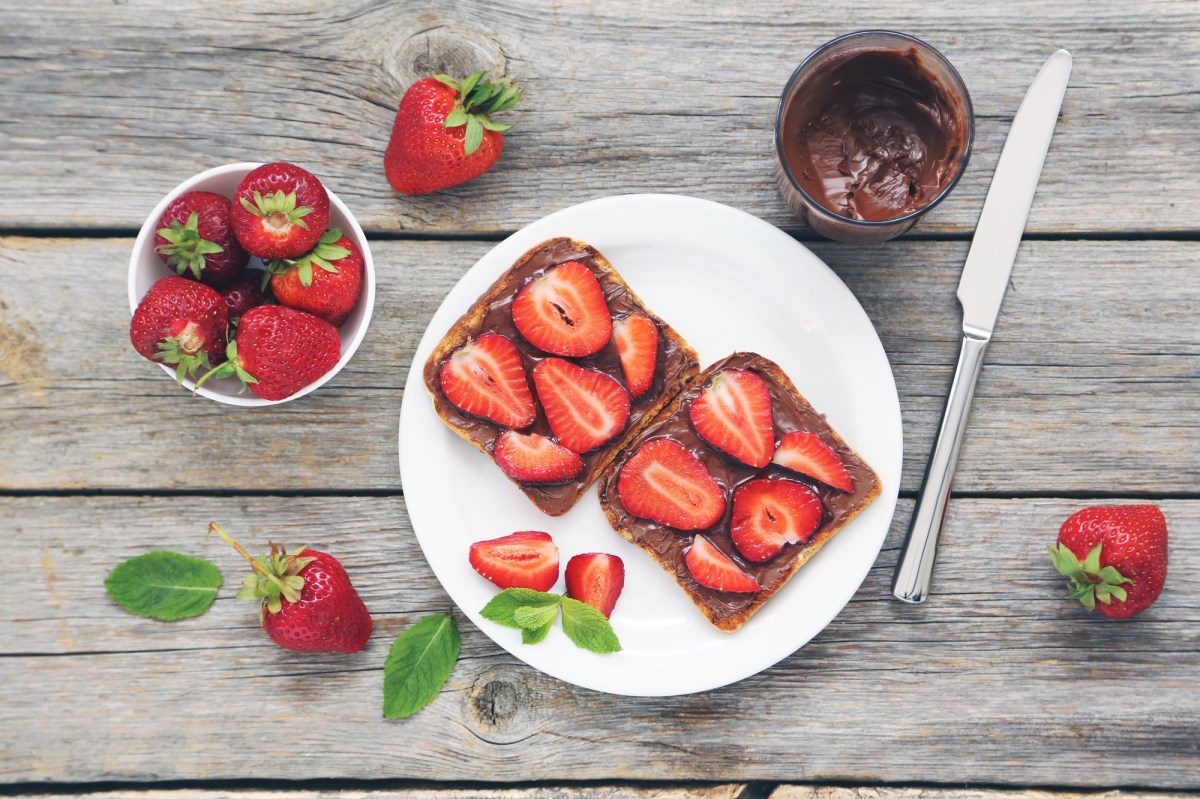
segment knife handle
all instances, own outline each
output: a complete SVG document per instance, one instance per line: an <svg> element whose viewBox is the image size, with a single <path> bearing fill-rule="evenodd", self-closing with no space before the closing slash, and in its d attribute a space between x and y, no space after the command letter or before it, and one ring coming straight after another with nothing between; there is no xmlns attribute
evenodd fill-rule
<svg viewBox="0 0 1200 799"><path fill-rule="evenodd" d="M959 356L941 425L917 500L907 537L895 573L892 590L896 598L909 603L923 603L929 591L936 554L953 478L975 388L989 339L964 332Z"/></svg>

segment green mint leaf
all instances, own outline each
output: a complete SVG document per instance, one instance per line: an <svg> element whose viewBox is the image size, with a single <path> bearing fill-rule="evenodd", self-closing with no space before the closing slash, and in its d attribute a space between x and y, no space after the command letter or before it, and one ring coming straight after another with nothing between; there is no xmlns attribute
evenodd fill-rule
<svg viewBox="0 0 1200 799"><path fill-rule="evenodd" d="M621 650L621 645L607 618L592 606L574 599L563 597L561 601L563 631L579 647L601 654L615 653Z"/></svg>
<svg viewBox="0 0 1200 799"><path fill-rule="evenodd" d="M523 606L516 609L513 614L513 619L522 629L538 630L553 623L558 614L558 604L538 607L532 606Z"/></svg>
<svg viewBox="0 0 1200 799"><path fill-rule="evenodd" d="M131 613L148 618L170 621L202 615L210 608L223 581L221 574L215 565L205 560L169 551L152 551L125 561L114 568L105 579L105 587L110 597L119 605Z"/></svg>
<svg viewBox="0 0 1200 799"><path fill-rule="evenodd" d="M461 641L454 619L449 614L432 614L422 618L398 636L393 643L384 666L383 699L383 715L388 718L406 718L421 710L437 696L450 674L461 649Z"/></svg>
<svg viewBox="0 0 1200 799"><path fill-rule="evenodd" d="M523 644L535 644L544 640L554 623L557 613L542 626L534 629L523 627L521 630Z"/></svg>
<svg viewBox="0 0 1200 799"><path fill-rule="evenodd" d="M483 617L505 626L517 628L523 627L515 619L516 611L524 607L536 608L545 607L557 608L562 599L559 595L522 588L509 588L503 590L489 601L481 611Z"/></svg>

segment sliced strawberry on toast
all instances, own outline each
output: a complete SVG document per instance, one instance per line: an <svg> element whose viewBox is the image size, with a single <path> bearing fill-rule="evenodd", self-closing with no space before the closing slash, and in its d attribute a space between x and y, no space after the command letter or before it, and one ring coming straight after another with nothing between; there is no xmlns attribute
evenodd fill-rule
<svg viewBox="0 0 1200 799"><path fill-rule="evenodd" d="M763 379L749 370L727 369L716 373L692 403L689 411L692 424L696 431L704 440L745 464L757 468L765 467L771 460L774 450L773 420L770 393Z"/></svg>
<svg viewBox="0 0 1200 799"><path fill-rule="evenodd" d="M600 351L611 340L613 329L611 315L599 282L590 269L575 260L554 267L521 288L511 305L513 324L524 338L536 347L551 354L567 357L585 357Z"/></svg>
<svg viewBox="0 0 1200 799"><path fill-rule="evenodd" d="M675 441L663 438L646 442L625 464L621 471L618 486L618 499L630 514L681 530L700 530L713 526L723 515L726 508L725 495L717 482L695 456Z"/></svg>
<svg viewBox="0 0 1200 799"><path fill-rule="evenodd" d="M786 544L807 543L824 519L824 508L817 494L805 484L789 480L758 478L742 484L734 491L730 533L731 540L740 555L752 562L766 562L778 555Z"/></svg>
<svg viewBox="0 0 1200 799"><path fill-rule="evenodd" d="M523 434L509 430L501 434L495 442L493 453L496 462L509 477L519 482L535 484L550 484L564 482L575 478L583 470L583 462L579 454L540 434Z"/></svg>
<svg viewBox="0 0 1200 799"><path fill-rule="evenodd" d="M742 571L731 559L714 545L704 535L696 535L685 557L685 564L692 577L702 586L719 591L733 593L753 593L760 590L761 586L756 579Z"/></svg>
<svg viewBox="0 0 1200 799"><path fill-rule="evenodd" d="M639 397L652 387L654 380L658 356L659 338L658 329L654 322L647 317L639 314L632 314L615 321L613 328L613 338L616 345L627 387L632 397Z"/></svg>
<svg viewBox="0 0 1200 799"><path fill-rule="evenodd" d="M785 435L774 455L772 462L787 469L810 477L841 491L853 492L853 483L851 477L837 453L816 434L802 431L795 431Z"/></svg>
<svg viewBox="0 0 1200 799"><path fill-rule="evenodd" d="M568 596L588 604L600 611L606 617L610 617L624 586L624 563L620 557L604 553L588 553L574 556L569 560L565 572L565 580Z"/></svg>
<svg viewBox="0 0 1200 799"><path fill-rule="evenodd" d="M486 418L511 429L521 429L532 424L536 416L536 409L519 353L510 340L499 334L485 333L456 350L442 367L440 373L440 383L442 390L451 403L465 412Z"/></svg>
<svg viewBox="0 0 1200 799"><path fill-rule="evenodd" d="M557 581L559 572L559 553L550 535L544 532L532 531L522 531L494 539L476 542L470 546L469 559L471 566L482 576L501 588L527 588L539 591L549 591Z"/></svg>
<svg viewBox="0 0 1200 799"><path fill-rule="evenodd" d="M548 358L539 362L533 369L533 380L548 423L559 443L578 453L585 453L607 442L624 430L631 406L630 394L613 378L599 371L584 368L560 358Z"/></svg>

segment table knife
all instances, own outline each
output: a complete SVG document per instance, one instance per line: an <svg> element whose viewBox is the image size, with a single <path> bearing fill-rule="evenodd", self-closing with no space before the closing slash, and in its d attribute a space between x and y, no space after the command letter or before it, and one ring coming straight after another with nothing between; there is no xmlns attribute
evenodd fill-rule
<svg viewBox="0 0 1200 799"><path fill-rule="evenodd" d="M912 603L923 602L929 591L938 544L956 464L976 383L1001 305L1064 96L1072 66L1071 53L1060 49L1046 61L1030 86L1016 114L1000 156L965 263L957 293L963 312L962 339L959 357L936 442L921 487L906 540L895 573L892 591L895 598Z"/></svg>

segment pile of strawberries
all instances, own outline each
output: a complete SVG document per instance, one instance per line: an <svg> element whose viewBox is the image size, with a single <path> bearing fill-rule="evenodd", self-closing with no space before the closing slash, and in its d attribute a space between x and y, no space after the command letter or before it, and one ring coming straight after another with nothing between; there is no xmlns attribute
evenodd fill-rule
<svg viewBox="0 0 1200 799"><path fill-rule="evenodd" d="M329 372L341 357L341 343L337 330L357 304L363 285L364 258L358 247L337 228L329 229L330 204L327 191L314 175L295 165L276 161L254 169L240 182L231 199L208 191L185 192L168 205L158 223L154 251L178 274L158 280L142 299L131 321L130 337L136 351L146 358L176 367L177 381L200 375L197 386L210 379L235 376L256 395L269 400L283 400ZM250 268L252 255L261 260L266 270Z"/></svg>

